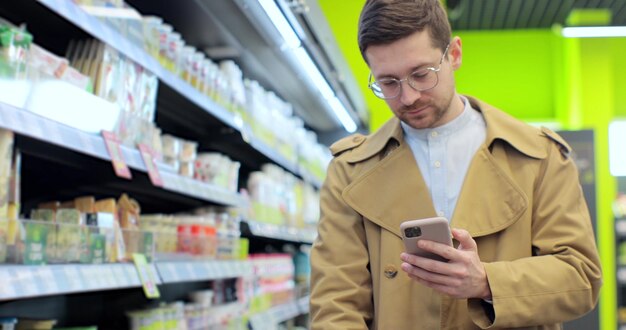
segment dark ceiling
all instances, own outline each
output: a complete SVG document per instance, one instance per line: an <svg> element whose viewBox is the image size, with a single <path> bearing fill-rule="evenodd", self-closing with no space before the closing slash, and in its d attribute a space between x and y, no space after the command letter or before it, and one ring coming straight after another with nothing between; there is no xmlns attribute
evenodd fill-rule
<svg viewBox="0 0 626 330"><path fill-rule="evenodd" d="M556 23L564 25L567 17L572 9L595 8L593 9L603 8L610 9L612 13L611 26L626 25L626 0L447 0L448 11L453 31L464 30L491 30L514 29L542 29L549 28Z"/></svg>

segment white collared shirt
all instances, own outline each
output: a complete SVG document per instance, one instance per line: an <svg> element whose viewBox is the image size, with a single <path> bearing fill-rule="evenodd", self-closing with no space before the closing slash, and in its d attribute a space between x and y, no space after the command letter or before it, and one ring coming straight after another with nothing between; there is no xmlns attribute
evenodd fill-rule
<svg viewBox="0 0 626 330"><path fill-rule="evenodd" d="M469 166L476 152L485 140L486 136L486 124L482 115L476 110L472 108L468 100L461 96L465 106L462 113L452 121L439 127L428 129L414 129L401 121L406 140L410 147L430 193L437 214L451 220L454 213L455 207Z"/></svg>

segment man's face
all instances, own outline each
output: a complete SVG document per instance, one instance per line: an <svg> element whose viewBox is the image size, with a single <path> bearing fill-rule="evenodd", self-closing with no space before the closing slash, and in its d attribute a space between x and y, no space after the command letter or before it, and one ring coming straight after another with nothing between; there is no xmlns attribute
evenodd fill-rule
<svg viewBox="0 0 626 330"><path fill-rule="evenodd" d="M437 69L441 61L440 69L437 73L438 83L434 88L420 92L414 89L405 80L401 84L401 91L397 97L385 100L395 116L410 126L417 129L438 127L454 119L462 110L462 104L459 99L453 104L455 92L453 71L459 67L461 62L461 43L459 38L455 37L451 42L445 57L442 62L443 50L433 47L428 31L424 30L388 44L376 45L369 46L365 53L374 80L379 81L386 78L404 79L413 72L430 67Z"/></svg>

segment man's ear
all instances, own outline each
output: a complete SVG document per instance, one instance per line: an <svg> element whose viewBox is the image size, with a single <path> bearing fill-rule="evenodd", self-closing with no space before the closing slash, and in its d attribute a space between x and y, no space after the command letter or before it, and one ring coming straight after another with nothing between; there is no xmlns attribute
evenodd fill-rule
<svg viewBox="0 0 626 330"><path fill-rule="evenodd" d="M462 63L462 43L460 37L456 36L451 40L448 52L448 58L450 61L452 65L453 70L455 70L459 69Z"/></svg>

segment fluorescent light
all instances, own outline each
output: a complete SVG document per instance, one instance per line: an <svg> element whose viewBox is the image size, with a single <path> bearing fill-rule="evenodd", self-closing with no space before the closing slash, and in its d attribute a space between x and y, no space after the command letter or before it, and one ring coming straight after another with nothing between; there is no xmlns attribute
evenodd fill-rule
<svg viewBox="0 0 626 330"><path fill-rule="evenodd" d="M302 67L315 86L319 89L323 97L328 100L336 95L328 83L306 51L303 47L299 47L293 50L293 51Z"/></svg>
<svg viewBox="0 0 626 330"><path fill-rule="evenodd" d="M602 37L626 37L626 26L595 26L593 27L567 27L563 28L561 32L564 37L571 38Z"/></svg>
<svg viewBox="0 0 626 330"><path fill-rule="evenodd" d="M357 125L350 115L347 109L337 97L335 93L306 50L302 45L298 36L279 8L274 0L258 0L265 12L282 36L285 42L297 59L301 67L308 76L304 79L309 79L312 83L320 92L322 96L328 103L337 118L348 132L352 133L356 131Z"/></svg>
<svg viewBox="0 0 626 330"><path fill-rule="evenodd" d="M334 92L313 61L303 47L294 48L294 53L307 74L308 78L312 80L314 85L318 88L323 97L329 104L334 113L346 130L350 133L352 133L356 131L357 126L345 107L337 97Z"/></svg>
<svg viewBox="0 0 626 330"><path fill-rule="evenodd" d="M342 103L336 96L327 100L331 106L336 116L344 127L344 129L350 133L354 133L357 128L356 124L349 114L347 110Z"/></svg>
<svg viewBox="0 0 626 330"><path fill-rule="evenodd" d="M300 46L301 42L299 38L291 25L287 20L281 11L278 7L274 0L258 0L266 14L270 19L277 30L281 35L286 44L290 48L296 48Z"/></svg>
<svg viewBox="0 0 626 330"><path fill-rule="evenodd" d="M609 149L610 171L613 176L626 176L626 121L615 121L609 124Z"/></svg>

